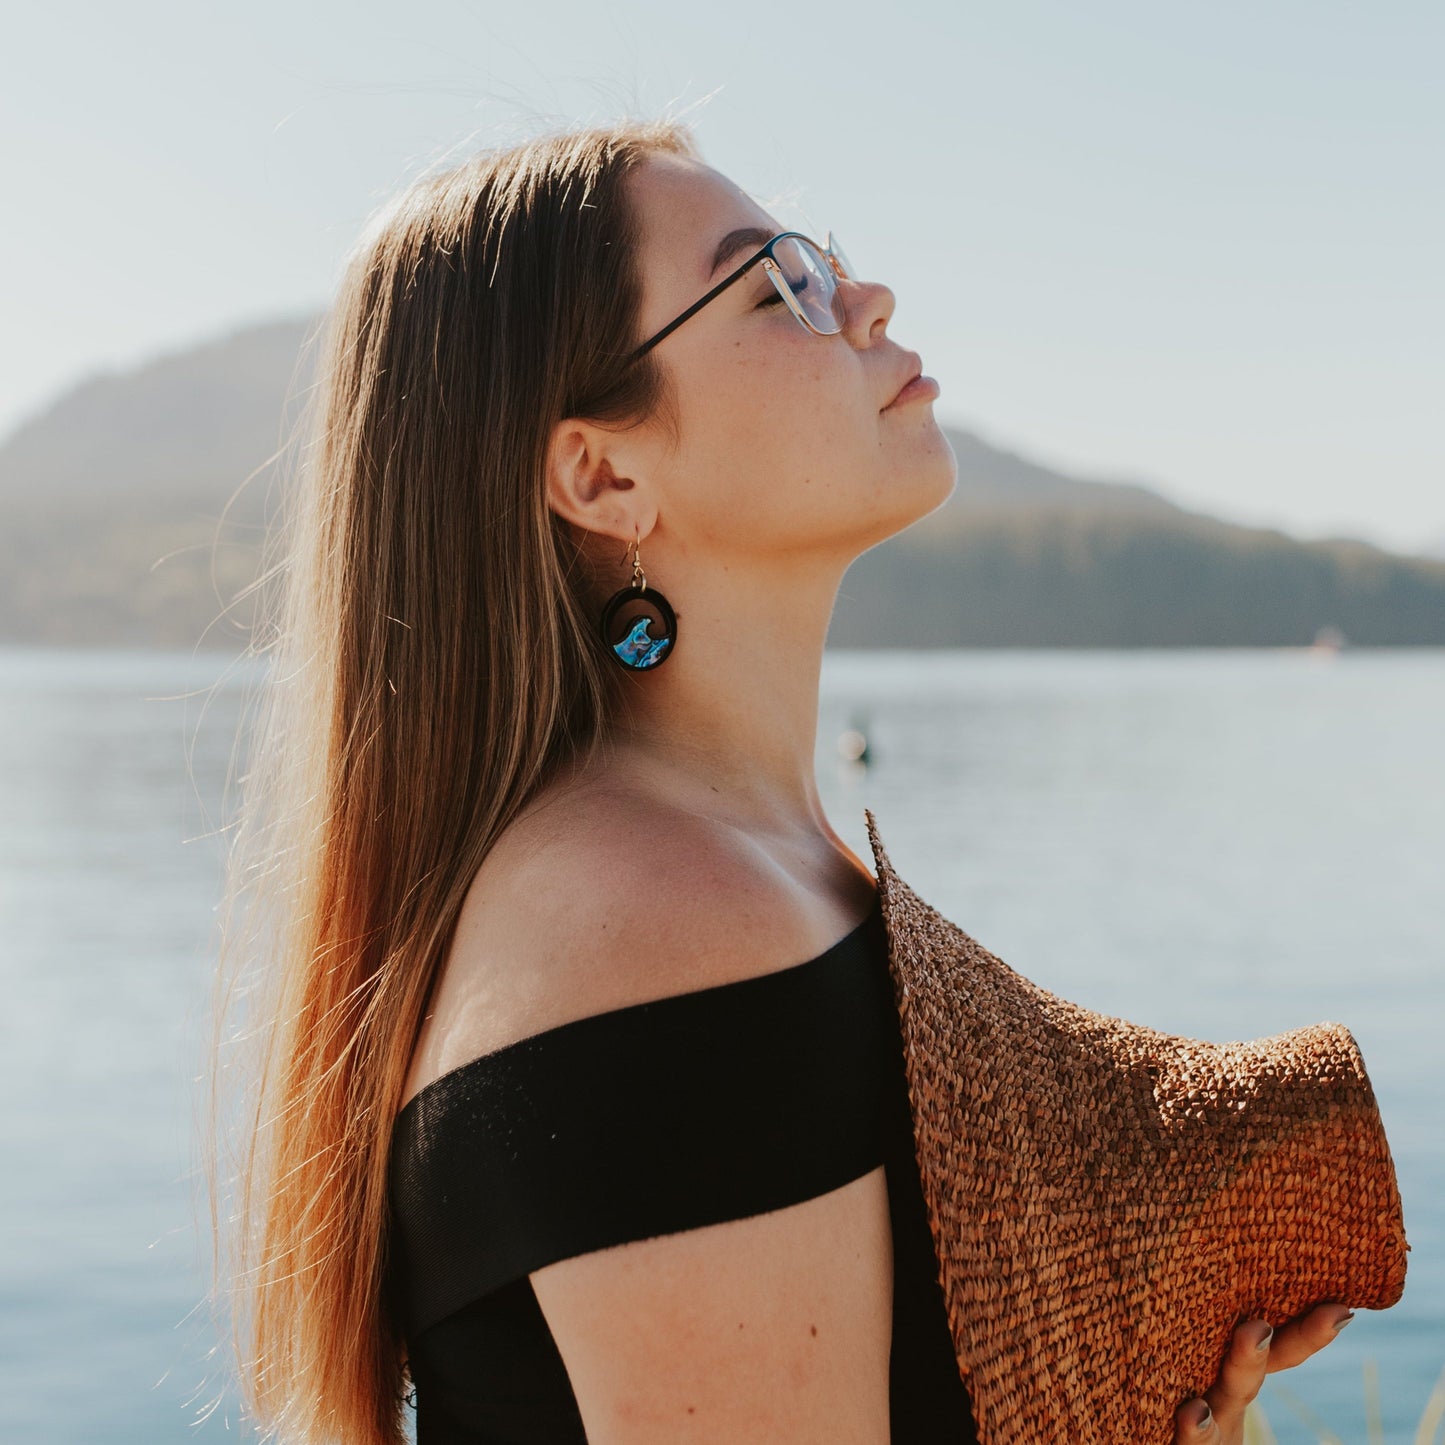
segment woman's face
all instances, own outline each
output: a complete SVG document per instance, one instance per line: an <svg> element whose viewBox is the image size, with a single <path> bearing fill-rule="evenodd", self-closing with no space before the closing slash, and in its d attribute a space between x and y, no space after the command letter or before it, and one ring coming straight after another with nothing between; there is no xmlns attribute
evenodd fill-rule
<svg viewBox="0 0 1445 1445"><path fill-rule="evenodd" d="M821 337L797 322L759 263L655 346L652 353L671 379L680 439L676 450L659 444L648 462L657 483L658 524L670 544L719 560L731 553L757 561L774 553L793 561L809 549L844 562L943 504L956 481L956 461L934 418L931 398L907 400L885 411L905 381L919 371L919 358L885 334L896 300L887 286L873 280L839 282L848 317L843 332ZM768 236L784 228L726 177L698 162L664 153L651 156L630 177L642 235L641 340L654 335L761 247L756 237L719 259L719 243L735 229L761 226Z"/></svg>

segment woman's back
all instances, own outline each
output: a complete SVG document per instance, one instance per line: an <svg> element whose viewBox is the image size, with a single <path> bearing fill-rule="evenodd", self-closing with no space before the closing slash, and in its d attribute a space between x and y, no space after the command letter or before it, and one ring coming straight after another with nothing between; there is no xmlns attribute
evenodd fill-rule
<svg viewBox="0 0 1445 1445"><path fill-rule="evenodd" d="M868 1442L907 1442L971 1440L916 1174L880 909L869 875L844 848L808 858L673 805L603 784L571 791L517 823L478 874L439 981L395 1133L392 1184L397 1249L392 1281L417 1383L419 1445L500 1440Z"/></svg>

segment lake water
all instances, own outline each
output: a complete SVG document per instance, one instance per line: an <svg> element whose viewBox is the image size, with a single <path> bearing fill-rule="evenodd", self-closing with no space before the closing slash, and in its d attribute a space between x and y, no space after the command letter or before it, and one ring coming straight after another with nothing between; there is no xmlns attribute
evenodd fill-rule
<svg viewBox="0 0 1445 1445"><path fill-rule="evenodd" d="M1328 1019L1349 1025L1369 1066L1397 1165L1412 1251L1405 1299L1389 1312L1361 1312L1339 1341L1298 1369L1270 1376L1260 1399L1282 1444L1313 1439L1284 1400L1287 1389L1347 1441L1365 1440L1363 1369L1377 1365L1388 1440L1408 1441L1445 1359L1445 868L1445 650L1398 649L1318 655L1309 651L828 653L817 758L828 813L851 847L872 866L862 809L871 807L894 866L915 890L1024 975L1075 1002L1172 1032L1217 1040L1253 1038ZM155 1445L242 1437L230 1393L199 1428L193 1420L220 1391L205 1297L206 1244L192 1141L220 868L219 793L236 737L237 687L209 691L226 659L205 656L0 650L0 983L4 990L0 1083L10 1104L0 1121L0 1439L63 1445ZM854 724L870 737L870 768L860 773L839 761L836 738Z"/></svg>

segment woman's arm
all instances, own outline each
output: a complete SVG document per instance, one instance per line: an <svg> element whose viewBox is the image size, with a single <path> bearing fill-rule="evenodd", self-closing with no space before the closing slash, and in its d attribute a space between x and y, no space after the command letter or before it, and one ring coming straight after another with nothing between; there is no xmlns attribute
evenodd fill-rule
<svg viewBox="0 0 1445 1445"><path fill-rule="evenodd" d="M531 1274L534 1290L565 1362L591 1445L764 1445L887 1445L889 1437L889 1366L892 1290L891 1241L884 1171L882 1167L827 1194L775 1211L563 1260Z"/></svg>

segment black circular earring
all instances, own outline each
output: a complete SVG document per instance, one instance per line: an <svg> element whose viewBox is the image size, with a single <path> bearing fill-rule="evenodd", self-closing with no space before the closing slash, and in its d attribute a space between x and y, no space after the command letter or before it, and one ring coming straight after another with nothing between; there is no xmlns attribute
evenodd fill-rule
<svg viewBox="0 0 1445 1445"><path fill-rule="evenodd" d="M605 606L601 618L601 634L610 654L630 672L656 667L672 654L677 630L676 615L666 598L654 588L649 588L640 561L640 534L633 553L633 575L631 583L614 594Z"/></svg>

